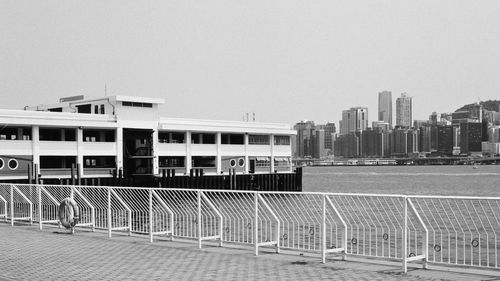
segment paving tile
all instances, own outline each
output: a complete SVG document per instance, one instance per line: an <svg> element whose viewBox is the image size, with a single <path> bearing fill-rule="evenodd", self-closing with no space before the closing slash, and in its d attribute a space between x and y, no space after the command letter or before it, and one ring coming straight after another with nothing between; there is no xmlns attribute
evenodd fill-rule
<svg viewBox="0 0 500 281"><path fill-rule="evenodd" d="M0 222L0 280L186 280L362 280L494 280L499 277L431 270L413 269L407 274L403 274L398 266L378 265L356 261L329 260L323 265L317 257L301 256L297 254L277 254L265 250L257 257L253 255L253 247L242 247L230 248L209 246L199 249L194 241L189 242L169 241L156 241L150 244L148 237L117 235L108 240L107 233L101 232L78 231L72 236L63 229L48 227L41 231L34 226L12 226Z"/></svg>

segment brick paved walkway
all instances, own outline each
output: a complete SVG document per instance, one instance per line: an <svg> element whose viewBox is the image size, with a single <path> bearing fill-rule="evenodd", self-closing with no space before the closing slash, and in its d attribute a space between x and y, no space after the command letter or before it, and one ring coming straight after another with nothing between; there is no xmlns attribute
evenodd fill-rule
<svg viewBox="0 0 500 281"><path fill-rule="evenodd" d="M195 242L156 241L151 245L146 237L115 236L111 239L106 238L108 233L79 231L74 235L67 234L64 229L47 227L42 231L37 230L36 226L17 226L13 228L5 223L0 223L0 280L182 280L358 280L500 280L497 276L476 275L433 270L411 269L408 274L402 274L399 266L390 266L350 261L328 260L326 264L321 264L319 258L301 256L297 253L291 254L276 254L269 252L263 252L257 258L253 254L253 248L223 248L207 246L200 250Z"/></svg>

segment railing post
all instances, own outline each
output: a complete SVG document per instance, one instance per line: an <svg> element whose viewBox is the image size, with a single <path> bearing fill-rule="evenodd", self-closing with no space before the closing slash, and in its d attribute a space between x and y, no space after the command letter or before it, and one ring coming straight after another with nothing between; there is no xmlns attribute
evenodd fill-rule
<svg viewBox="0 0 500 281"><path fill-rule="evenodd" d="M323 194L322 199L322 215L321 234L321 247L322 261L323 265L326 261L326 194Z"/></svg>
<svg viewBox="0 0 500 281"><path fill-rule="evenodd" d="M149 233L150 243L153 243L153 212L152 201L153 203L152 196L152 189L149 189Z"/></svg>
<svg viewBox="0 0 500 281"><path fill-rule="evenodd" d="M258 192L255 192L254 195L254 237L255 252L255 256L258 256L259 253L258 248Z"/></svg>
<svg viewBox="0 0 500 281"><path fill-rule="evenodd" d="M39 226L39 230L42 230L42 201L41 190L41 186L36 186L38 199L38 212Z"/></svg>
<svg viewBox="0 0 500 281"><path fill-rule="evenodd" d="M197 209L198 207L197 214L197 223L198 241L198 246L201 250L202 246L202 233L201 214L201 192L199 189L197 192Z"/></svg>
<svg viewBox="0 0 500 281"><path fill-rule="evenodd" d="M11 210L10 208L11 214L11 225L13 228L14 224L14 196L13 194L14 190L13 185L9 186L11 187L10 198L10 202Z"/></svg>
<svg viewBox="0 0 500 281"><path fill-rule="evenodd" d="M403 209L404 207L403 214L404 212L403 219L403 227L402 248L402 260L403 272L407 274L407 249L408 229L407 231L408 223L408 210L407 206L408 202L407 201L408 199L405 195L403 198Z"/></svg>
<svg viewBox="0 0 500 281"><path fill-rule="evenodd" d="M108 201L107 199L108 203L107 210L108 228L108 238L111 238L112 236L112 225L111 216L112 218L111 209L111 189L112 188L108 187Z"/></svg>

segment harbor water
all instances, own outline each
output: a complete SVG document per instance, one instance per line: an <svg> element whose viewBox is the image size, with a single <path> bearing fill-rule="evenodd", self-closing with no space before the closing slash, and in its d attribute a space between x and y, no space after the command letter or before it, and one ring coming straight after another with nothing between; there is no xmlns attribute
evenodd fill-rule
<svg viewBox="0 0 500 281"><path fill-rule="evenodd" d="M359 193L384 194L425 195L472 196L500 197L500 165L480 165L475 170L472 166L456 165L454 166L347 166L305 167L303 173L303 191L308 192Z"/></svg>

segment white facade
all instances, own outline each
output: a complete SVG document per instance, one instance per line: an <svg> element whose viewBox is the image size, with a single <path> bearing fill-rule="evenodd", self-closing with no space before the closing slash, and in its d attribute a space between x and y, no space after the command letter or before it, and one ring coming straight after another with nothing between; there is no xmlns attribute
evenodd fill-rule
<svg viewBox="0 0 500 281"><path fill-rule="evenodd" d="M118 96L96 99L84 99L77 97L54 104L29 107L24 110L0 110L0 180L28 178L28 166L37 168L37 173L46 178L70 178L71 166L76 166L81 177L111 177L113 170L121 171L125 174L149 174L160 177L164 169L175 169L177 174L188 174L193 169L203 169L205 174L216 174L227 173L231 167L240 173L292 172L291 158L292 152L291 137L297 133L287 124L202 120L192 119L160 118L158 108L164 101L160 99Z"/></svg>

